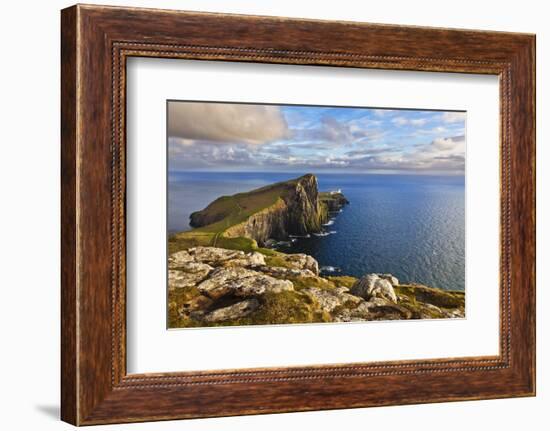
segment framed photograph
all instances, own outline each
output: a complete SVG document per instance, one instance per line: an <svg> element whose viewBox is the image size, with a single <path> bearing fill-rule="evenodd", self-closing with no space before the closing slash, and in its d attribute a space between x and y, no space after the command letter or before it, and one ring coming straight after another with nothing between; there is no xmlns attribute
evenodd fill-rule
<svg viewBox="0 0 550 431"><path fill-rule="evenodd" d="M82 425L528 396L535 395L535 35L81 5L62 10L62 188L62 420Z"/></svg>

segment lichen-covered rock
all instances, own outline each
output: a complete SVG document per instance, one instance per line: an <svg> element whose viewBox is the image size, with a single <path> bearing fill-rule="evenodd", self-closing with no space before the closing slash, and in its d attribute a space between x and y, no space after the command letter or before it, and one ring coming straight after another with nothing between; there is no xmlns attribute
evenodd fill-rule
<svg viewBox="0 0 550 431"><path fill-rule="evenodd" d="M397 297L392 285L388 280L380 278L377 274L367 274L355 283L350 290L350 293L362 297L368 301L372 298L383 298L391 301L397 304Z"/></svg>
<svg viewBox="0 0 550 431"><path fill-rule="evenodd" d="M181 266L184 264L194 261L194 257L190 255L190 253L186 250L182 250L177 252L170 255L168 259L168 267L171 268L176 268Z"/></svg>
<svg viewBox="0 0 550 431"><path fill-rule="evenodd" d="M209 265L203 263L193 262L186 262L188 263L178 265L179 269L177 270L169 269L168 274L168 283L169 289L176 289L194 286L204 280L213 268Z"/></svg>
<svg viewBox="0 0 550 431"><path fill-rule="evenodd" d="M286 267L302 270L307 270L311 271L315 275L319 275L319 265L316 259L306 254L297 253L295 254L281 254L280 258L284 263Z"/></svg>
<svg viewBox="0 0 550 431"><path fill-rule="evenodd" d="M443 316L447 318L464 318L465 316L465 311L463 307L459 307L459 308L447 310L442 310Z"/></svg>
<svg viewBox="0 0 550 431"><path fill-rule="evenodd" d="M291 281L277 279L261 273L247 269L238 267L233 267L225 268L221 267L216 269L210 274L209 278L200 283L197 287L199 291L213 299L216 299L229 294L236 296L250 296L261 295L267 291L276 293L289 290L293 290L293 285Z"/></svg>
<svg viewBox="0 0 550 431"><path fill-rule="evenodd" d="M394 320L411 319L413 316L413 312L409 309L384 298L374 298L364 304L367 307L369 312L369 316L368 320Z"/></svg>
<svg viewBox="0 0 550 431"><path fill-rule="evenodd" d="M259 303L257 299L253 298L249 298L235 304L217 309L203 315L201 319L205 322L210 323L238 319L247 316L259 307Z"/></svg>
<svg viewBox="0 0 550 431"><path fill-rule="evenodd" d="M223 261L223 266L230 266L237 267L235 266L246 267L253 267L265 265L265 256L258 252L251 252L244 255L239 255L238 257Z"/></svg>
<svg viewBox="0 0 550 431"><path fill-rule="evenodd" d="M350 289L347 287L343 286L339 286L339 287L334 288L334 291L338 293L349 293ZM353 296L355 296L354 294Z"/></svg>
<svg viewBox="0 0 550 431"><path fill-rule="evenodd" d="M214 247L210 247L200 246L198 247L193 247L188 250L193 259L197 261L214 265L219 265L224 262L233 259L241 258L245 257L245 252L238 250L231 250L222 248Z"/></svg>
<svg viewBox="0 0 550 431"><path fill-rule="evenodd" d="M272 276L276 278L295 277L315 277L314 273L308 269L299 269L279 267L262 266L254 269Z"/></svg>
<svg viewBox="0 0 550 431"><path fill-rule="evenodd" d="M333 321L338 322L347 322L362 321L366 321L370 320L370 313L369 308L366 302L361 302L357 307L353 308L346 308L342 309L337 313L333 317Z"/></svg>
<svg viewBox="0 0 550 431"><path fill-rule="evenodd" d="M392 286L396 286L399 285L399 281L396 277L391 274L379 274L381 273L377 274L379 278L389 281L392 285Z"/></svg>
<svg viewBox="0 0 550 431"><path fill-rule="evenodd" d="M334 289L330 290L312 287L300 290L314 299L319 305L322 310L328 312L332 312L337 307L351 304L356 305L363 301L361 298L347 293L339 292Z"/></svg>

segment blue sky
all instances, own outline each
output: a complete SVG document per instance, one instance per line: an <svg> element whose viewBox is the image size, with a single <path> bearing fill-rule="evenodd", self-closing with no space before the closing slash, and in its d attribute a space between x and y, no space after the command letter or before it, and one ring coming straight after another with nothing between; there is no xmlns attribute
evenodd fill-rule
<svg viewBox="0 0 550 431"><path fill-rule="evenodd" d="M464 174L465 152L465 112L389 109L238 104L203 102L171 102L168 106L168 130L169 170L264 171L315 172L343 172L430 174Z"/></svg>

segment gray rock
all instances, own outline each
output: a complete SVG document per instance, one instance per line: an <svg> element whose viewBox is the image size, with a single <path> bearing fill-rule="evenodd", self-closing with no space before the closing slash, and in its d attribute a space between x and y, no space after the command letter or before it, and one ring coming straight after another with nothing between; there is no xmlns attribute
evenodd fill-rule
<svg viewBox="0 0 550 431"><path fill-rule="evenodd" d="M442 309L434 305L427 303L423 303L423 307L431 311L438 313L442 313Z"/></svg>
<svg viewBox="0 0 550 431"><path fill-rule="evenodd" d="M284 291L293 290L293 285L291 281L285 280L280 280L264 274L244 268L236 267L230 267L228 268L217 268L211 273L209 278L205 280L197 286L200 292L214 299L216 299L228 294L239 296L251 296L260 295L268 291L270 292L277 293Z"/></svg>
<svg viewBox="0 0 550 431"><path fill-rule="evenodd" d="M212 267L206 264L194 262L188 262L177 266L182 269L177 270L169 269L168 274L168 283L169 289L175 289L195 286L197 284L204 280L213 269Z"/></svg>
<svg viewBox="0 0 550 431"><path fill-rule="evenodd" d="M396 304L390 300L383 298L372 298L371 300L365 303L365 307L369 310L369 320L395 320L408 319L412 318L413 314L409 309Z"/></svg>
<svg viewBox="0 0 550 431"><path fill-rule="evenodd" d="M393 286L397 286L399 285L399 281L396 277L391 274L375 274L380 278L389 281L392 285Z"/></svg>
<svg viewBox="0 0 550 431"><path fill-rule="evenodd" d="M461 308L456 308L458 309L450 310L442 310L442 315L447 318L464 318L465 316L465 310Z"/></svg>
<svg viewBox="0 0 550 431"><path fill-rule="evenodd" d="M168 264L169 268L176 268L181 266L184 264L194 261L194 257L190 255L188 251L184 250L173 253L169 256L168 260Z"/></svg>
<svg viewBox="0 0 550 431"><path fill-rule="evenodd" d="M317 301L322 311L331 312L337 307L348 303L357 304L364 301L362 299L354 295L333 290L329 290L312 287L311 287L300 290L316 301Z"/></svg>
<svg viewBox="0 0 550 431"><path fill-rule="evenodd" d="M224 266L232 266L249 267L253 267L265 265L265 256L258 252L252 252L245 255L239 255L238 257L224 261Z"/></svg>
<svg viewBox="0 0 550 431"><path fill-rule="evenodd" d="M308 255L300 253L295 254L291 254L281 255L280 257L285 261L286 265L292 268L300 270L307 270L311 271L315 275L319 275L319 266L317 261L312 257Z"/></svg>
<svg viewBox="0 0 550 431"><path fill-rule="evenodd" d="M350 289L347 287L343 286L339 286L334 289L335 292L340 293L349 293Z"/></svg>
<svg viewBox="0 0 550 431"><path fill-rule="evenodd" d="M339 312L337 315L333 316L333 321L338 322L345 322L366 321L370 320L370 313L368 305L364 302L361 302L356 308L352 309L345 309Z"/></svg>
<svg viewBox="0 0 550 431"><path fill-rule="evenodd" d="M237 250L232 250L214 247L206 247L200 246L188 249L190 255L196 260L204 263L208 263L216 266L228 260L233 259L241 258L245 257L245 253L241 251Z"/></svg>
<svg viewBox="0 0 550 431"><path fill-rule="evenodd" d="M314 273L308 269L300 269L279 267L262 266L254 269L261 272L262 272L277 278L286 277L315 277Z"/></svg>
<svg viewBox="0 0 550 431"><path fill-rule="evenodd" d="M367 274L356 282L352 287L350 291L353 295L360 296L368 301L372 298L382 298L387 299L395 303L397 302L397 297L392 285L388 280L382 279L376 274Z"/></svg>
<svg viewBox="0 0 550 431"><path fill-rule="evenodd" d="M248 315L254 311L260 306L258 300L254 298L250 298L245 300L226 307L220 308L206 314L202 316L202 320L208 323L211 323L229 320L239 319Z"/></svg>

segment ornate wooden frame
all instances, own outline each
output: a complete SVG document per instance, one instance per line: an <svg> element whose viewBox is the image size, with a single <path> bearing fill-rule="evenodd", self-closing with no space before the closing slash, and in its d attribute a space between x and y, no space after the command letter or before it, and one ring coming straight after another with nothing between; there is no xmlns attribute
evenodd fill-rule
<svg viewBox="0 0 550 431"><path fill-rule="evenodd" d="M62 376L61 419L76 425L375 406L535 395L535 35L262 17L78 5L62 11L61 43L62 47L62 328ZM500 76L501 136L501 210L500 355L493 357L470 357L429 360L260 369L127 375L125 360L125 63L129 56L136 56L351 67L492 74Z"/></svg>

